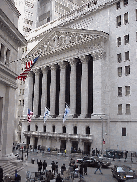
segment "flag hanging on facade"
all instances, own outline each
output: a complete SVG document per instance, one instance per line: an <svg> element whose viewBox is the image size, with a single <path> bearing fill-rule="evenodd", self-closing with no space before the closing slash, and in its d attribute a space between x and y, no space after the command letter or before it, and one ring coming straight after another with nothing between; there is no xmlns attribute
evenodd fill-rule
<svg viewBox="0 0 137 183"><path fill-rule="evenodd" d="M50 110L46 107L45 106L44 119L44 124L45 122L48 118L50 114Z"/></svg>
<svg viewBox="0 0 137 183"><path fill-rule="evenodd" d="M26 62L26 67L23 73L22 73L15 79L21 79L22 80L23 78L23 82L25 80L29 72L38 59L39 57L40 56L36 57L33 61Z"/></svg>
<svg viewBox="0 0 137 183"><path fill-rule="evenodd" d="M70 109L68 105L66 104L65 110L63 118L63 124L64 122L67 118L70 112Z"/></svg>
<svg viewBox="0 0 137 183"><path fill-rule="evenodd" d="M28 121L30 124L31 120L32 115L33 117L33 113L29 108L28 110Z"/></svg>

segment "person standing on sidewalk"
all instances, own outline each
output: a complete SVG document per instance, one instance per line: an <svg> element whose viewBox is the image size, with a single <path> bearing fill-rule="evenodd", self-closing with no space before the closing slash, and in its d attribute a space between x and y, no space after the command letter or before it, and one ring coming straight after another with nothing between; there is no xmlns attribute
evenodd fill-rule
<svg viewBox="0 0 137 183"><path fill-rule="evenodd" d="M125 150L125 161L126 163L127 155L128 151Z"/></svg>
<svg viewBox="0 0 137 183"><path fill-rule="evenodd" d="M47 163L44 159L43 166L43 172L46 172Z"/></svg>
<svg viewBox="0 0 137 183"><path fill-rule="evenodd" d="M64 151L66 157L66 148Z"/></svg>
<svg viewBox="0 0 137 183"><path fill-rule="evenodd" d="M102 175L103 174L101 170L101 164L100 160L97 164L97 168L94 173L95 175L97 171L98 169Z"/></svg>

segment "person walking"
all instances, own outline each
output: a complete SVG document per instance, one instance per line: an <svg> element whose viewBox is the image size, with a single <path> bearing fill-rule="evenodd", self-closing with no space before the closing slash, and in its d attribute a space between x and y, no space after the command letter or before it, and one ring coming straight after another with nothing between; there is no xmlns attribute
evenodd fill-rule
<svg viewBox="0 0 137 183"><path fill-rule="evenodd" d="M53 171L55 176L55 162L53 160L51 164L52 166L52 173Z"/></svg>
<svg viewBox="0 0 137 183"><path fill-rule="evenodd" d="M0 182L3 182L3 169L0 165Z"/></svg>
<svg viewBox="0 0 137 183"><path fill-rule="evenodd" d="M102 175L103 174L101 170L101 164L100 160L97 164L97 168L94 173L95 175L97 171L98 169Z"/></svg>
<svg viewBox="0 0 137 183"><path fill-rule="evenodd" d="M63 175L63 172L66 171L66 168L64 163L61 167L61 175Z"/></svg>
<svg viewBox="0 0 137 183"><path fill-rule="evenodd" d="M66 157L66 148L64 151Z"/></svg>
<svg viewBox="0 0 137 183"><path fill-rule="evenodd" d="M128 151L125 150L125 161L126 163L127 155Z"/></svg>
<svg viewBox="0 0 137 183"><path fill-rule="evenodd" d="M40 174L42 169L42 164L41 159L39 163L37 158L38 169L38 173L40 170Z"/></svg>
<svg viewBox="0 0 137 183"><path fill-rule="evenodd" d="M57 163L56 161L55 170L58 175L58 162Z"/></svg>
<svg viewBox="0 0 137 183"><path fill-rule="evenodd" d="M132 152L131 155L131 162L133 162L132 157Z"/></svg>
<svg viewBox="0 0 137 183"><path fill-rule="evenodd" d="M87 164L85 163L83 164L84 170L84 175L87 175Z"/></svg>
<svg viewBox="0 0 137 183"><path fill-rule="evenodd" d="M81 163L79 171L80 175L80 177L84 178L83 177L83 163Z"/></svg>
<svg viewBox="0 0 137 183"><path fill-rule="evenodd" d="M43 172L46 172L47 163L46 160L44 160L43 165Z"/></svg>

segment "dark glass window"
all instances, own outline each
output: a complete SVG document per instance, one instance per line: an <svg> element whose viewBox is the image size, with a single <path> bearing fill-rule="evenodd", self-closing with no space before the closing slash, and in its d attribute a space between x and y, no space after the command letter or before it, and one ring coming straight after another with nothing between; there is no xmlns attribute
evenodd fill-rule
<svg viewBox="0 0 137 183"><path fill-rule="evenodd" d="M53 125L52 128L52 132L55 132L55 125Z"/></svg>
<svg viewBox="0 0 137 183"><path fill-rule="evenodd" d="M117 27L120 26L121 26L121 15L117 17Z"/></svg>
<svg viewBox="0 0 137 183"><path fill-rule="evenodd" d="M123 0L124 6L128 5L128 0Z"/></svg>
<svg viewBox="0 0 137 183"><path fill-rule="evenodd" d="M35 125L35 131L38 131L38 127L39 126Z"/></svg>
<svg viewBox="0 0 137 183"><path fill-rule="evenodd" d="M64 125L62 128L63 133L66 133L66 127Z"/></svg>
<svg viewBox="0 0 137 183"><path fill-rule="evenodd" d="M86 134L90 134L90 127L88 125L86 128Z"/></svg>
<svg viewBox="0 0 137 183"><path fill-rule="evenodd" d="M116 6L118 10L120 7L120 1L116 3Z"/></svg>
<svg viewBox="0 0 137 183"><path fill-rule="evenodd" d="M122 128L122 136L126 136L126 128L124 128L126 127Z"/></svg>
<svg viewBox="0 0 137 183"><path fill-rule="evenodd" d="M77 134L77 126L74 126L73 129L74 134Z"/></svg>
<svg viewBox="0 0 137 183"><path fill-rule="evenodd" d="M43 126L43 131L46 132L46 126Z"/></svg>
<svg viewBox="0 0 137 183"><path fill-rule="evenodd" d="M28 131L30 131L30 125L28 125Z"/></svg>

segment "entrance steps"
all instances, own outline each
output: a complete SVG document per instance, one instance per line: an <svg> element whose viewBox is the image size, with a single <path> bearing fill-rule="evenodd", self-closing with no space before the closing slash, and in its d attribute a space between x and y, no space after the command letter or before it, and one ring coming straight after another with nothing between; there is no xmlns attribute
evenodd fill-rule
<svg viewBox="0 0 137 183"><path fill-rule="evenodd" d="M15 174L15 170L17 170L18 173L20 171L25 168L22 166L18 166L12 165L14 164L10 162L4 163L5 162L0 162L0 165L3 169L3 178L6 174L10 174L8 175L13 176Z"/></svg>

